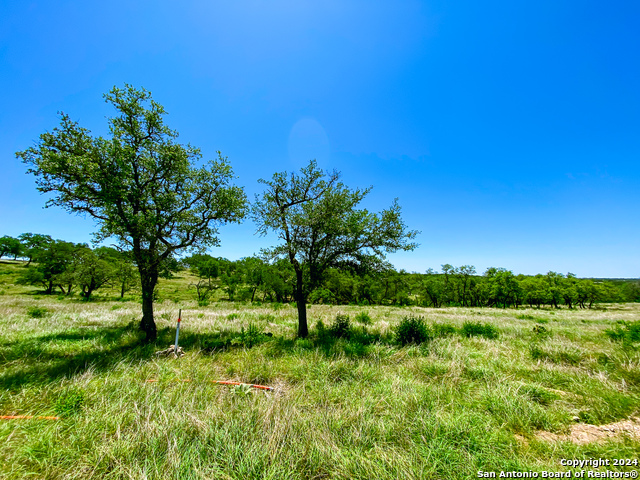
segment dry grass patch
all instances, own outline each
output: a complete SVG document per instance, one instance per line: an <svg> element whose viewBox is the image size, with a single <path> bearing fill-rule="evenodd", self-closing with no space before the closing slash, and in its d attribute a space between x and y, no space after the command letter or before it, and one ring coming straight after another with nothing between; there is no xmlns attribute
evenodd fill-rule
<svg viewBox="0 0 640 480"><path fill-rule="evenodd" d="M624 437L640 438L640 419L633 417L631 419L612 423L604 425L578 424L572 426L569 434L560 434L544 431L539 432L535 435L538 439L549 442L569 441L579 445L583 445L595 442L601 442L613 439L620 440Z"/></svg>

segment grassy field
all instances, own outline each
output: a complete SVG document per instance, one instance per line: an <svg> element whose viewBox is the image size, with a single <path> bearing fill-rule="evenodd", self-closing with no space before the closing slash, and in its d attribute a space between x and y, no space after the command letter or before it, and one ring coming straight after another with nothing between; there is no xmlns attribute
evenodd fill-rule
<svg viewBox="0 0 640 480"><path fill-rule="evenodd" d="M29 419L0 420L0 478L75 479L98 478L121 479L352 479L476 479L479 471L565 472L571 469L560 464L562 458L638 459L640 438L623 429L586 441L575 436L577 426L605 425L624 420L633 427L640 412L640 356L637 340L623 323L640 320L639 304L605 305L593 310L426 308L311 306L308 312L312 329L309 339L295 340L296 312L292 306L236 304L222 301L198 307L185 277L163 282L156 310L159 336L157 344L142 346L137 328L142 309L134 294L129 301L118 301L112 291L90 303L76 298L38 295L35 288L14 285L19 266L4 263L0 269L0 415L61 416L61 420ZM404 316L423 316L430 329L430 340L420 345L400 346L393 333ZM180 339L186 355L180 359L157 357L155 353L173 343L178 309L184 311ZM213 384L216 379L275 386L273 392ZM342 339L331 327L338 315L349 315L352 330ZM610 467L611 471L639 470L638 466ZM604 332L617 329L619 340Z"/></svg>

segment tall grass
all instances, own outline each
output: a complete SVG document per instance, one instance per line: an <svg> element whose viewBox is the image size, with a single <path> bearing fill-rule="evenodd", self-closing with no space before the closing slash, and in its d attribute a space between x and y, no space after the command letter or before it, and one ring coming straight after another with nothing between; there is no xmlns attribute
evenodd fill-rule
<svg viewBox="0 0 640 480"><path fill-rule="evenodd" d="M366 307L366 321L360 307L315 305L309 311L311 325L322 322L324 334L314 327L308 339L295 340L296 310L288 305L278 308L216 301L201 307L192 299L166 299L157 305L158 343L142 346L137 328L140 304L110 300L87 303L8 292L0 297L0 415L61 415L62 420L13 420L0 422L0 478L87 479L309 479L313 478L444 479L476 478L478 470L563 471L560 458L637 457L640 441L623 437L598 444L546 443L536 438L537 431L567 432L577 416L581 421L602 424L637 415L640 408L639 344L610 338L605 332L638 318L638 304L611 311L560 310L554 314L520 308L517 319L512 312L449 308L442 309ZM394 335L403 317L422 317L430 339L422 344L398 341ZM173 343L178 309L183 309L180 343L187 354L180 359L160 358L154 353ZM218 385L213 380L229 380L274 386L274 392ZM500 335L467 334L463 326L480 322ZM532 330L543 314L550 336ZM28 314L33 307L47 310L41 317Z"/></svg>

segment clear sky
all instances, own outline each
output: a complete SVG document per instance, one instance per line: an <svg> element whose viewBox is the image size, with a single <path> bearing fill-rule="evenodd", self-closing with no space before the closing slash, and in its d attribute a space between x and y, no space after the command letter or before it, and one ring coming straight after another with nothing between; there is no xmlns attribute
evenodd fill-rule
<svg viewBox="0 0 640 480"><path fill-rule="evenodd" d="M127 83L148 89L167 110L166 124L180 133L180 141L202 148L205 158L215 158L217 149L227 156L251 200L260 189L257 179L270 177L276 171L297 169L314 157L322 168L339 169L347 186L374 188L363 205L372 210L386 208L398 196L408 227L421 231L418 250L389 256L396 267L419 272L445 263L474 265L480 274L489 266L504 267L518 273L572 272L581 277L640 277L640 189L640 2L614 2L539 0L534 2L478 1L293 1L18 1L0 0L0 236L34 232L76 242L90 242L93 222L58 209L41 209L46 200L14 153L31 146L41 133L58 125L57 111L63 111L98 135L107 134L105 118L115 112L101 98L110 88ZM248 219L243 225L222 227L221 246L210 253L232 259L250 255L274 241L254 235L255 227Z"/></svg>

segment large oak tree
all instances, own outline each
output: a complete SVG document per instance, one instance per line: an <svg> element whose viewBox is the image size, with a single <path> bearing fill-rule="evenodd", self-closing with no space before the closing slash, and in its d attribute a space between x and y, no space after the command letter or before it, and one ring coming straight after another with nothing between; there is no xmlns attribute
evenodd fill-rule
<svg viewBox="0 0 640 480"><path fill-rule="evenodd" d="M41 135L36 145L16 154L30 167L28 171L35 175L39 191L54 194L46 206L60 206L71 212L86 213L96 219L99 229L95 237L100 240L115 236L124 248L131 251L141 278L143 316L140 325L149 340L156 339L156 327L153 316L153 298L161 267L177 251L217 244L217 227L223 223L238 221L244 216L246 200L243 190L231 183L234 177L228 161L218 153L218 159L202 164L199 149L175 142L178 134L163 123L164 107L153 100L149 91L126 85L123 89L113 88L104 98L116 108L117 115L109 120L110 137L93 136L62 112L60 127Z"/></svg>
<svg viewBox="0 0 640 480"><path fill-rule="evenodd" d="M299 174L283 172L274 174L271 180L260 180L266 187L261 197L257 197L252 209L252 217L258 226L258 232L263 235L272 229L283 242L269 251L272 256L288 258L295 272L295 290L294 295L298 311L298 337L306 337L308 333L306 306L309 294L320 285L327 270L331 267L352 263L360 265L377 265L390 252L413 249L418 245L410 241L419 233L408 230L401 218L401 211L396 199L391 207L377 214L356 208L369 192L370 188L352 190L340 182L338 172L324 172L317 167L316 161L312 160Z"/></svg>

